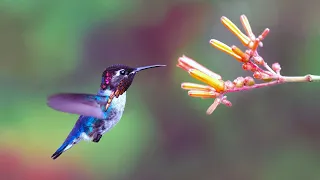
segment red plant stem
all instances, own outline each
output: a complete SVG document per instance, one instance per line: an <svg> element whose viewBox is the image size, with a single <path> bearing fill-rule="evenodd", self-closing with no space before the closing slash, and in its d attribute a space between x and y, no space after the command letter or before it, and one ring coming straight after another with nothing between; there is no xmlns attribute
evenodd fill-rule
<svg viewBox="0 0 320 180"><path fill-rule="evenodd" d="M261 88L274 85L286 83L293 82L309 82L320 81L320 76L314 75L306 75L304 76L280 76L276 78L273 81L264 83L256 84L252 86L246 86L239 88L235 88L227 90L223 93L236 92L250 90L254 89Z"/></svg>
<svg viewBox="0 0 320 180"><path fill-rule="evenodd" d="M264 70L257 65L251 61L247 62L254 67L255 70L256 68L256 71L261 72L267 74L271 76L273 75L271 72L267 71Z"/></svg>
<svg viewBox="0 0 320 180"><path fill-rule="evenodd" d="M274 85L285 83L285 81L277 80L275 80L270 82L257 84L250 86L246 86L239 88L230 89L225 91L225 93L234 92L244 91L249 90L260 88L261 88Z"/></svg>

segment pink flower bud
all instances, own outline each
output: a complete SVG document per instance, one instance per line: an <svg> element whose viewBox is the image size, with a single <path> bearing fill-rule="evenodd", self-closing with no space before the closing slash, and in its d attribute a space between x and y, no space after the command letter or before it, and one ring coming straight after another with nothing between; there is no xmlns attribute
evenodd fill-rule
<svg viewBox="0 0 320 180"><path fill-rule="evenodd" d="M262 78L261 78L263 81L268 82L272 80L272 77L271 79L270 75L263 73L262 74Z"/></svg>
<svg viewBox="0 0 320 180"><path fill-rule="evenodd" d="M244 86L244 80L246 80L242 77L239 77L237 78L233 81L233 83L237 88L240 88Z"/></svg>
<svg viewBox="0 0 320 180"><path fill-rule="evenodd" d="M261 79L262 78L262 74L260 72L256 71L255 73L254 71L253 77L256 79Z"/></svg>
<svg viewBox="0 0 320 180"><path fill-rule="evenodd" d="M227 107L231 107L232 105L232 104L229 100L225 99L223 99L221 103L227 106Z"/></svg>
<svg viewBox="0 0 320 180"><path fill-rule="evenodd" d="M278 73L279 71L280 73L281 67L279 63L275 63L273 64L272 65L272 69L276 72Z"/></svg>
<svg viewBox="0 0 320 180"><path fill-rule="evenodd" d="M261 42L266 36L267 36L270 31L270 29L266 28L258 38L260 39Z"/></svg>
<svg viewBox="0 0 320 180"><path fill-rule="evenodd" d="M247 86L251 86L255 84L255 82L253 78L249 76L247 76L246 78L245 76L244 84Z"/></svg>
<svg viewBox="0 0 320 180"><path fill-rule="evenodd" d="M254 56L253 59L255 63L259 65L263 65L264 63L264 61L262 57L260 56Z"/></svg>
<svg viewBox="0 0 320 180"><path fill-rule="evenodd" d="M225 87L228 89L233 89L235 87L235 83L234 85L231 81L227 80L229 81L225 81Z"/></svg>
<svg viewBox="0 0 320 180"><path fill-rule="evenodd" d="M243 70L251 71L253 69L252 65L248 63L244 63L242 66Z"/></svg>

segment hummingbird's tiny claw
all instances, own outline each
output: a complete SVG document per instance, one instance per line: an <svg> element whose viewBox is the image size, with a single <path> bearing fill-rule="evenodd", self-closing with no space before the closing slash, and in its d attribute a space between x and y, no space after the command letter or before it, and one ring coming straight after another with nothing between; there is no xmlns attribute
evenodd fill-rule
<svg viewBox="0 0 320 180"><path fill-rule="evenodd" d="M102 136L101 134L97 134L96 136L92 141L96 143L98 143L100 140Z"/></svg>

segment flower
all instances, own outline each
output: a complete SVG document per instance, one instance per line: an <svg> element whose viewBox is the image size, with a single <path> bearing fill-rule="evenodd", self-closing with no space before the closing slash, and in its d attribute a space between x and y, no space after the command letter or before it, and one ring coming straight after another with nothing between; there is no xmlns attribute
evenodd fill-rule
<svg viewBox="0 0 320 180"><path fill-rule="evenodd" d="M183 55L183 56L178 59L178 63L177 66L187 71L189 71L191 69L196 69L203 72L208 75L217 79L221 79L221 76L211 71L205 67L195 61L190 58L187 57Z"/></svg>
<svg viewBox="0 0 320 180"><path fill-rule="evenodd" d="M203 66L192 59L188 57L184 56L183 56L178 59L178 63L177 66L188 72L190 76L208 85L195 84L197 83L195 83L185 82L181 84L181 88L187 90L189 90L188 95L192 97L209 98L216 98L215 102L211 105L207 111L208 114L211 114L216 107L221 103L231 106L231 103L225 98L220 100L221 93L224 93L226 89L231 86L228 86L229 82L225 83L222 79L220 75L213 72Z"/></svg>
<svg viewBox="0 0 320 180"><path fill-rule="evenodd" d="M228 29L236 36L237 36L242 43L243 45L248 46L250 42L250 38L241 32L237 26L233 23L226 17L222 16L224 17L221 17L221 21L224 26ZM249 23L245 25L248 25L251 30Z"/></svg>
<svg viewBox="0 0 320 180"><path fill-rule="evenodd" d="M236 59L238 62L242 63L242 69L246 71L251 71L253 76L242 77L241 75L232 81L228 80L224 81L221 76L213 72L190 58L183 56L179 58L177 66L185 70L194 78L208 85L204 85L191 83L181 83L181 89L189 90L188 95L193 97L210 98L215 98L214 102L209 107L207 110L207 114L211 114L221 103L229 107L233 104L228 100L225 94L229 93L255 89L289 82L307 82L320 81L320 76L315 75L295 76L292 77L280 75L281 67L279 63L274 63L271 68L259 54L258 52L258 48L263 46L262 42L270 31L267 27L257 38L253 33L247 17L244 15L240 15L240 20L246 34L242 33L238 27L227 18L223 16L221 19L222 24L236 36L247 49L243 51L239 48L233 45L231 47L215 39L209 41L212 46ZM255 79L265 81L262 83L256 83Z"/></svg>
<svg viewBox="0 0 320 180"><path fill-rule="evenodd" d="M240 20L247 34L247 35L241 32L239 28L227 18L223 16L221 19L222 24L237 37L238 37L244 46L248 48L248 50L244 52L235 46L230 47L219 41L211 38L210 42L214 47L232 56L237 60L241 62L248 62L251 57L253 56L257 59L262 59L256 52L258 47L263 45L261 41L266 37L270 30L267 28L263 31L261 35L260 35L256 38L251 29L250 23L245 15L241 15Z"/></svg>
<svg viewBox="0 0 320 180"><path fill-rule="evenodd" d="M182 88L197 90L203 91L204 89L212 91L219 92L223 91L225 89L224 82L221 78L221 76L211 71L195 61L185 56L183 56L178 59L178 63L177 66L183 69L189 73L192 77L201 81L210 86L205 86L197 84L189 83L184 83L182 84Z"/></svg>
<svg viewBox="0 0 320 180"><path fill-rule="evenodd" d="M238 62L242 63L242 69L254 72L253 78L249 76L245 77L238 77L232 81L223 81L221 76L219 74L215 73L192 59L184 55L178 59L178 63L177 66L188 72L190 76L206 84L206 85L185 82L180 85L182 89L188 90L188 95L192 97L211 98L215 98L214 103L207 109L207 114L211 114L216 109L219 104L223 104L230 107L232 105L225 94L230 92L234 92L251 89L260 86L255 83L254 78L257 79L268 81L272 80L272 72L266 71L260 68L259 65L267 66L262 57L258 54L257 50L259 46L262 46L262 41L269 32L269 29L265 29L262 34L257 37L253 34L251 27L247 18L245 15L241 15L240 19L246 34L242 33L239 28L226 17L222 16L221 20L222 24L236 36L247 49L246 51L243 51L239 48L233 45L231 47L215 39L209 41L212 46L236 59Z"/></svg>

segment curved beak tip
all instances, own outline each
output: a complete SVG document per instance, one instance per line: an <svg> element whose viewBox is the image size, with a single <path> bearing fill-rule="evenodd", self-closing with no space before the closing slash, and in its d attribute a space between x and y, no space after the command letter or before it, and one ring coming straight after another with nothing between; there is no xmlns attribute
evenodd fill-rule
<svg viewBox="0 0 320 180"><path fill-rule="evenodd" d="M145 66L136 68L135 71L136 72L138 72L142 70L151 69L149 68L163 67L167 65L151 65L149 66Z"/></svg>

